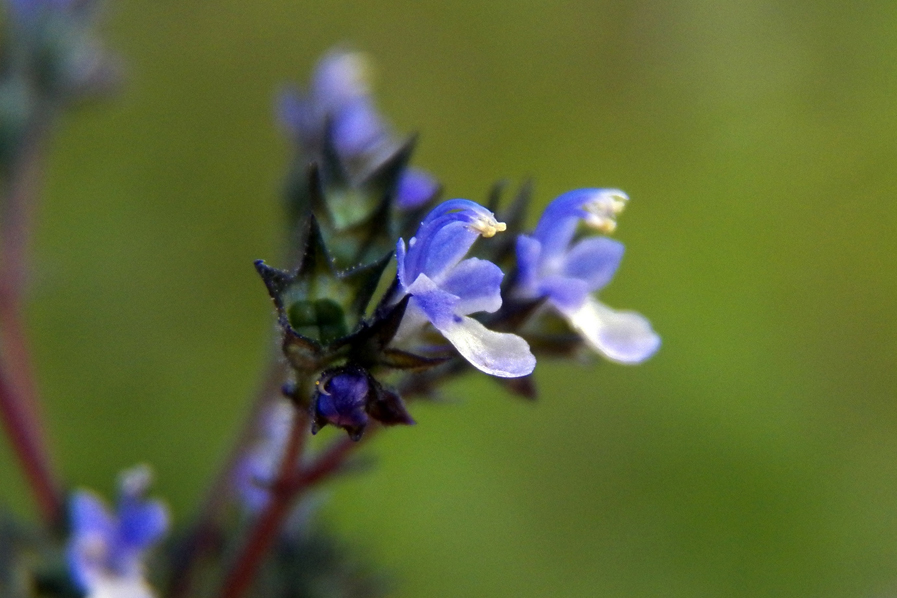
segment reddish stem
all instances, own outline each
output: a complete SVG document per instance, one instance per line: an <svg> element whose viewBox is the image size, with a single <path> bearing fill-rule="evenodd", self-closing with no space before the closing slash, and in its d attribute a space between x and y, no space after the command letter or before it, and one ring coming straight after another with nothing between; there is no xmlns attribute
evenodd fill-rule
<svg viewBox="0 0 897 598"><path fill-rule="evenodd" d="M220 595L221 598L241 598L250 587L254 579L258 569L295 501L307 490L339 470L348 456L360 443L345 437L335 443L315 460L308 468L298 469L281 468L282 483L278 485L267 507L258 520ZM365 438L369 438L375 429L367 431ZM308 423L306 419L302 424L303 432Z"/></svg>
<svg viewBox="0 0 897 598"><path fill-rule="evenodd" d="M280 528L302 487L289 482L295 478L297 468L307 434L308 416L304 410L298 409L296 414L278 476L278 481L273 488L267 505L252 529L235 567L231 572L221 592L221 598L239 598L248 590L254 580L256 572L275 539Z"/></svg>
<svg viewBox="0 0 897 598"><path fill-rule="evenodd" d="M14 392L11 385L0 370L0 413L3 425L34 494L41 514L48 525L54 525L62 512L62 502L47 463L44 453L29 432L32 423L28 421L29 416L21 401Z"/></svg>
<svg viewBox="0 0 897 598"><path fill-rule="evenodd" d="M3 377L2 410L3 424L35 496L42 516L48 524L55 524L62 512L63 499L51 467L33 374L33 369L23 322L22 296L27 277L27 255L40 175L43 128L36 125L20 149L18 157L8 173L3 201L4 212L0 272L0 340L2 344L2 362L0 368Z"/></svg>
<svg viewBox="0 0 897 598"><path fill-rule="evenodd" d="M298 490L311 487L335 473L344 463L349 454L360 444L347 437L336 442L315 461L311 466L300 471L292 483ZM369 438L377 428L373 428L367 431L365 438Z"/></svg>

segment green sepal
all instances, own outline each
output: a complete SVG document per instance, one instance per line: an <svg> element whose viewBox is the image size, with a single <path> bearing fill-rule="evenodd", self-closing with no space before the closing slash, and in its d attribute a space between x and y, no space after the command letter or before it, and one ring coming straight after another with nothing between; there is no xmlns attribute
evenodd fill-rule
<svg viewBox="0 0 897 598"><path fill-rule="evenodd" d="M309 372L322 368L327 361L324 349L321 344L313 339L303 336L292 329L284 315L279 321L283 334L282 347L283 353L293 368L302 372Z"/></svg>
<svg viewBox="0 0 897 598"><path fill-rule="evenodd" d="M493 184L487 195L487 200L485 206L491 212L495 213L499 210L502 197L509 184L508 179L500 179Z"/></svg>
<svg viewBox="0 0 897 598"><path fill-rule="evenodd" d="M278 322L283 334L283 352L292 366L299 371L310 372L349 357L353 352L368 355L366 363L378 364L382 361L380 354L398 329L407 300L388 310L378 309L378 315L369 322L364 321L365 312L384 272L392 260L392 251L375 262L344 271L337 271L314 216L309 215L304 234L304 248L299 267L292 273L273 268L259 259L255 265L278 312Z"/></svg>
<svg viewBox="0 0 897 598"><path fill-rule="evenodd" d="M295 281L314 286L317 277L336 277L336 270L334 261L327 247L315 214L309 214L306 223L305 240L303 254L298 268L294 277Z"/></svg>
<svg viewBox="0 0 897 598"><path fill-rule="evenodd" d="M341 232L354 236L358 243L353 258L357 261L364 261L371 253L375 254L393 247L398 236L394 222L396 214L395 201L400 179L409 163L416 139L412 137L358 184L358 192L373 202L371 210L365 218L359 220Z"/></svg>
<svg viewBox="0 0 897 598"><path fill-rule="evenodd" d="M311 162L308 166L307 174L308 188L308 200L309 208L316 218L327 226L333 227L333 216L328 207L325 197L325 189L320 166L317 162Z"/></svg>
<svg viewBox="0 0 897 598"><path fill-rule="evenodd" d="M340 279L354 289L354 298L349 310L360 319L364 314L379 284L384 272L391 262L393 257L393 250L389 252L375 262L347 270L340 273Z"/></svg>

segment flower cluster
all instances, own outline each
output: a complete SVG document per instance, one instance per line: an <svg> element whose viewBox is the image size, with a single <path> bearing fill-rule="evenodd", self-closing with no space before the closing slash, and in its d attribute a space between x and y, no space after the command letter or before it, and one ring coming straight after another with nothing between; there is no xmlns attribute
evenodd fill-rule
<svg viewBox="0 0 897 598"><path fill-rule="evenodd" d="M581 238L579 225L610 234L628 198L621 190L585 189L568 192L550 203L533 232L522 230L525 196L505 209L507 224L495 216L499 201L489 209L467 198L437 202L436 184L416 185L420 173L409 168L410 146L399 144L372 104L362 56L338 50L321 60L308 91L290 93L282 100L281 117L297 144L297 157L306 164L301 213L294 213L304 244L295 271L280 271L259 262L257 266L278 311L285 355L295 375L288 395L297 405L312 412L313 432L328 424L343 428L356 440L373 419L387 425L412 423L403 400L431 394L437 382L470 366L504 380L525 377L532 373L545 336L555 328L551 319L560 316L583 343L614 362L637 364L656 352L660 341L645 318L633 312L611 310L592 296L609 283L622 258L623 244L603 236ZM372 310L367 309L392 261L396 273ZM505 243L489 244L496 235L516 236L516 253ZM428 188L411 202L404 193L415 186ZM418 210L409 222L409 204ZM514 274L506 280L502 267Z"/></svg>

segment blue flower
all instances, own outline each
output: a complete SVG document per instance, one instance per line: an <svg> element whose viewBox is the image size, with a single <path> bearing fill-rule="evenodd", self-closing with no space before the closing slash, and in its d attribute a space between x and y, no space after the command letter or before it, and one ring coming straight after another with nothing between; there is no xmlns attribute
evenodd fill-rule
<svg viewBox="0 0 897 598"><path fill-rule="evenodd" d="M592 296L611 281L621 261L624 250L622 243L603 237L591 237L573 242L580 221L601 232L610 233L616 228L616 217L624 208L628 198L622 191L611 189L579 189L560 195L546 208L532 236L520 235L517 242L518 274L515 291L516 296L533 298L544 297L558 311L592 348L612 361L629 364L639 363L651 356L660 347L660 339L646 318L632 311L616 311L598 301Z"/></svg>
<svg viewBox="0 0 897 598"><path fill-rule="evenodd" d="M365 163L370 170L390 157L400 146L391 128L376 109L370 89L368 60L363 53L336 50L327 54L318 62L309 91L303 92L294 89L285 91L281 96L279 110L280 119L288 131L295 136L304 148L321 148L329 126L333 144L340 158L350 165ZM420 170L408 168L401 176L397 192L396 204L401 209L412 209L434 196L438 189L438 183L428 174Z"/></svg>
<svg viewBox="0 0 897 598"><path fill-rule="evenodd" d="M72 532L67 549L68 562L72 576L89 598L151 598L154 594L144 578L144 555L167 531L169 524L168 511L161 502L144 499L151 479L148 467L140 466L122 473L120 478L118 507L115 515L109 512L104 501L92 492L82 490L74 493L70 502L70 513Z"/></svg>
<svg viewBox="0 0 897 598"><path fill-rule="evenodd" d="M429 322L474 366L491 375L513 378L530 374L535 366L535 360L525 340L516 335L491 331L468 314L479 312L496 312L502 305L500 289L503 274L499 267L488 261L476 258L463 259L478 236L490 237L506 228L504 224L496 221L493 214L475 202L462 199L455 199L442 203L430 212L406 247L401 238L397 245L398 280L401 297L408 293L412 296L396 338L399 343L415 334Z"/></svg>

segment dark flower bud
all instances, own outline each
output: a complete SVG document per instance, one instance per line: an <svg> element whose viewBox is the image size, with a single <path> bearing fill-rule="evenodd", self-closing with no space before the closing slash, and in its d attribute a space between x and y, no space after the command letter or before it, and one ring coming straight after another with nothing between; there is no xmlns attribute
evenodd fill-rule
<svg viewBox="0 0 897 598"><path fill-rule="evenodd" d="M353 440L359 440L371 418L387 425L405 424L409 425L414 423L399 396L393 392L384 390L365 368L349 365L325 371L317 382L313 403L313 434L328 424L345 429Z"/></svg>

